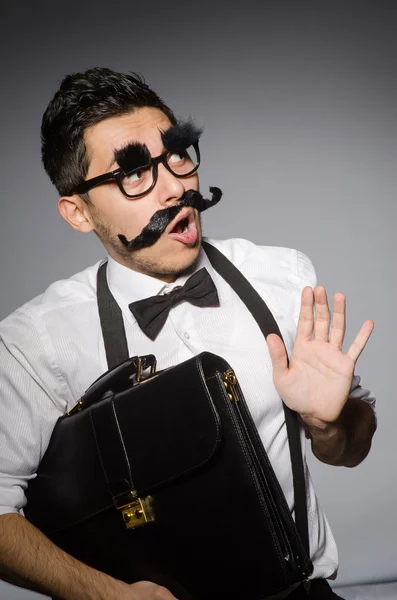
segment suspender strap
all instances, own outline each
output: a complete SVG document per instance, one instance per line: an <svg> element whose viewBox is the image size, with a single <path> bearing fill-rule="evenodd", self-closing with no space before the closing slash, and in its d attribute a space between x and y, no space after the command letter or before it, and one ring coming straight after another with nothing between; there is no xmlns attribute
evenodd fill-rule
<svg viewBox="0 0 397 600"><path fill-rule="evenodd" d="M218 250L207 242L203 242L203 247L213 267L232 288L247 307L256 321L265 337L271 333L276 333L282 338L279 328L272 314L266 304L253 287L237 268ZM106 276L106 262L98 268L97 283L98 308L109 370L129 357L128 348L122 314L121 310L111 293L108 287ZM298 421L298 415L283 403L290 451L293 479L295 507L295 523L304 546L309 557L309 540L305 482L303 462Z"/></svg>
<svg viewBox="0 0 397 600"><path fill-rule="evenodd" d="M128 347L123 320L122 312L110 291L108 285L106 275L107 261L99 267L97 277L97 297L99 314L104 342L108 368L111 369L128 358L129 354Z"/></svg>

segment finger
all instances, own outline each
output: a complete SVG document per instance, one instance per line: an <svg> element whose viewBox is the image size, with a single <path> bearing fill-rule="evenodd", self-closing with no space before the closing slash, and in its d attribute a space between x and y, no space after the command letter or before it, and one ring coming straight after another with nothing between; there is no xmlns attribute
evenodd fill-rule
<svg viewBox="0 0 397 600"><path fill-rule="evenodd" d="M266 339L268 346L270 356L272 361L273 369L273 377L277 379L285 375L288 370L288 362L287 355L284 344L280 337L276 334L269 334Z"/></svg>
<svg viewBox="0 0 397 600"><path fill-rule="evenodd" d="M314 290L315 311L314 334L314 339L323 341L324 340L328 342L329 338L330 320L330 314L326 291L323 286L317 286Z"/></svg>
<svg viewBox="0 0 397 600"><path fill-rule="evenodd" d="M356 362L365 347L372 332L374 327L373 321L369 320L365 321L356 337L350 347L347 353L354 362Z"/></svg>
<svg viewBox="0 0 397 600"><path fill-rule="evenodd" d="M330 343L340 349L342 349L346 328L346 300L345 296L341 293L335 293L333 300L333 304L332 327L330 337Z"/></svg>
<svg viewBox="0 0 397 600"><path fill-rule="evenodd" d="M308 286L303 289L301 297L301 305L297 329L296 340L312 340L314 319L313 310L313 289Z"/></svg>

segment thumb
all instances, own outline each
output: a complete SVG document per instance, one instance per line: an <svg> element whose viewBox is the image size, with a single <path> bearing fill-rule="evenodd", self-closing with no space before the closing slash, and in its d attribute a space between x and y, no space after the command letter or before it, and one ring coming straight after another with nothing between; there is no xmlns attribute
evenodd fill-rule
<svg viewBox="0 0 397 600"><path fill-rule="evenodd" d="M273 376L275 380L280 378L285 375L288 370L288 363L286 350L283 342L280 337L276 334L269 334L266 339L268 345L269 353L271 358L273 369Z"/></svg>

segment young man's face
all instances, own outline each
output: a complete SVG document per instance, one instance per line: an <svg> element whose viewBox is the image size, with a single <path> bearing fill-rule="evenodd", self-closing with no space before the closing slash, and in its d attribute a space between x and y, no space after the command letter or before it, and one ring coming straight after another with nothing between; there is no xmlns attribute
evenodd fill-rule
<svg viewBox="0 0 397 600"><path fill-rule="evenodd" d="M201 229L199 213L195 209L186 208L182 211L190 216L189 235L189 243L180 240L171 233L174 222L180 219L179 214L161 236L152 246L135 251L127 249L119 239L117 235L122 234L129 240L139 235L155 212L178 203L186 190L198 188L198 178L196 174L184 179L177 178L160 163L158 170L158 179L154 188L141 198L131 199L123 195L114 179L92 189L89 193L92 206L88 206L89 215L93 228L98 234L110 255L119 262L135 270L169 281L175 280L177 274L191 266L197 258L201 240ZM130 143L137 142L146 146L152 157L157 157L165 151L160 132L166 130L172 125L163 112L154 108L145 107L125 115L109 118L88 129L85 134L85 141L89 163L89 167L86 180L116 169L120 166L114 160L115 152Z"/></svg>

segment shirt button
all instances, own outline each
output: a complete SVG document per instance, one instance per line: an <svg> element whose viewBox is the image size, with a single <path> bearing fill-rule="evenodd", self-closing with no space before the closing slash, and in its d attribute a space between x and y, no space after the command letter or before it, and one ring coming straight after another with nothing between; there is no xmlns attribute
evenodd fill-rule
<svg viewBox="0 0 397 600"><path fill-rule="evenodd" d="M184 332L184 336L187 340L188 338L189 340L190 336L188 332Z"/></svg>

